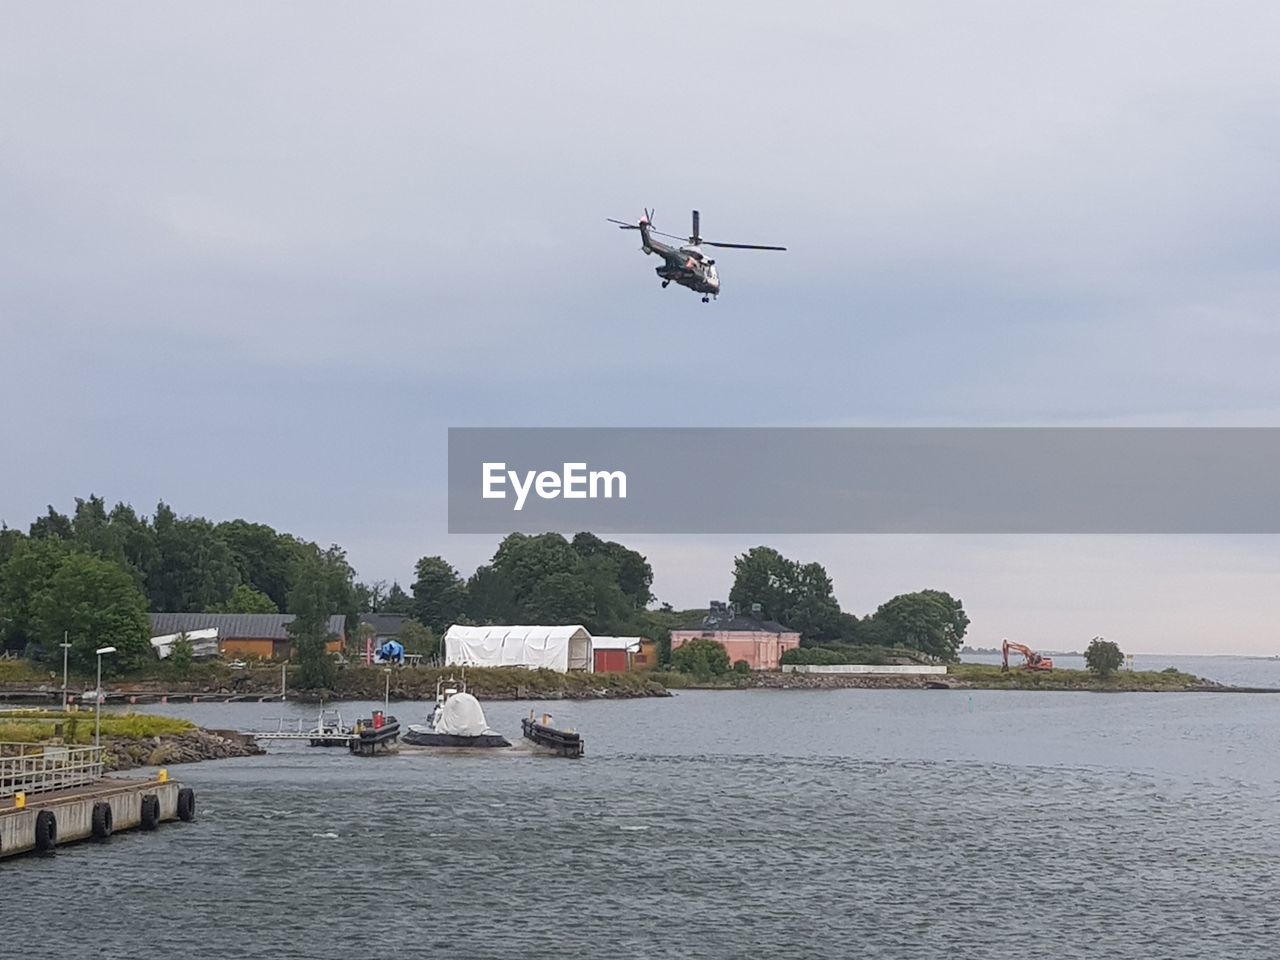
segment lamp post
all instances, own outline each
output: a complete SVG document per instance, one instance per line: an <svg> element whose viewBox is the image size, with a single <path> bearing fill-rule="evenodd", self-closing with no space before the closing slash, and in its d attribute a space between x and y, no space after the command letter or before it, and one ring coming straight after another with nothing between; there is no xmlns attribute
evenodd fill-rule
<svg viewBox="0 0 1280 960"><path fill-rule="evenodd" d="M62 709L66 709L67 703L68 675L68 652L72 645L68 641L68 636L66 631L64 631L64 641L59 645L63 649L64 657L64 664L62 688Z"/></svg>
<svg viewBox="0 0 1280 960"><path fill-rule="evenodd" d="M114 654L118 650L113 645L96 649L97 661L97 686L95 692L95 747L100 747L100 709L103 697L101 683L102 659L103 655Z"/></svg>
<svg viewBox="0 0 1280 960"><path fill-rule="evenodd" d="M392 670L388 667L384 668L385 678L384 707L384 716L387 715L389 708L389 689Z"/></svg>

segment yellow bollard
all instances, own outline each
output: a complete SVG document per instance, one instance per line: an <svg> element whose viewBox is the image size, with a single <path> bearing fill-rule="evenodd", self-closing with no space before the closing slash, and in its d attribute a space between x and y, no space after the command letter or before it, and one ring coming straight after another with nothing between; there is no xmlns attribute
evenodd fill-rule
<svg viewBox="0 0 1280 960"><path fill-rule="evenodd" d="M25 792L19 791L14 794L14 809L24 809L26 805L26 799Z"/></svg>
<svg viewBox="0 0 1280 960"><path fill-rule="evenodd" d="M158 772L158 783L167 783L168 778L167 769L165 768L160 768Z"/></svg>

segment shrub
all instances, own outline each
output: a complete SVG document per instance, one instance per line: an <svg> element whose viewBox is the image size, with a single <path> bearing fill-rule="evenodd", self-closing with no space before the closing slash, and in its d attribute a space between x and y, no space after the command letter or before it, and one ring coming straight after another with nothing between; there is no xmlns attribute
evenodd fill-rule
<svg viewBox="0 0 1280 960"><path fill-rule="evenodd" d="M705 680L728 673L730 669L730 657L722 644L708 638L694 638L672 651L671 658L672 667L676 670L690 675L700 680Z"/></svg>
<svg viewBox="0 0 1280 960"><path fill-rule="evenodd" d="M1084 659L1089 670L1096 675L1102 677L1108 677L1119 669L1124 664L1124 656L1117 644L1098 637L1091 641L1084 654Z"/></svg>
<svg viewBox="0 0 1280 960"><path fill-rule="evenodd" d="M733 664L733 671L739 675L750 675L752 671L749 663L746 660L740 659Z"/></svg>
<svg viewBox="0 0 1280 960"><path fill-rule="evenodd" d="M193 646L185 632L171 645L169 659L174 671L180 675L184 675L189 672L193 661Z"/></svg>

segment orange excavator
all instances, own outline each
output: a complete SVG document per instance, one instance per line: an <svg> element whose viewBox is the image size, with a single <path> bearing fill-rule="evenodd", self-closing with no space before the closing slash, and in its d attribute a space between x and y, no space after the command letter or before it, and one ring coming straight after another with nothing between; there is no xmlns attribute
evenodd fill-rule
<svg viewBox="0 0 1280 960"><path fill-rule="evenodd" d="M1052 658L1036 653L1026 646L1018 643L1012 643L1006 639L1003 643L1003 660L1002 671L1009 671L1009 654L1010 650L1020 653L1024 656L1023 668L1029 670L1042 670L1047 671L1053 669Z"/></svg>

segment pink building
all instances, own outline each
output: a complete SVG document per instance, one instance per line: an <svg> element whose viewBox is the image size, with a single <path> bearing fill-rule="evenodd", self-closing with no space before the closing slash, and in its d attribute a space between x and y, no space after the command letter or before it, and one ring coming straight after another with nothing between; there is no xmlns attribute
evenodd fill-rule
<svg viewBox="0 0 1280 960"><path fill-rule="evenodd" d="M753 670L779 670L781 656L784 651L798 647L800 643L800 634L787 626L760 618L758 605L753 606L753 616L738 614L731 605L713 601L707 616L701 626L672 631L671 646L673 650L696 638L710 639L724 645L732 664L744 659Z"/></svg>

